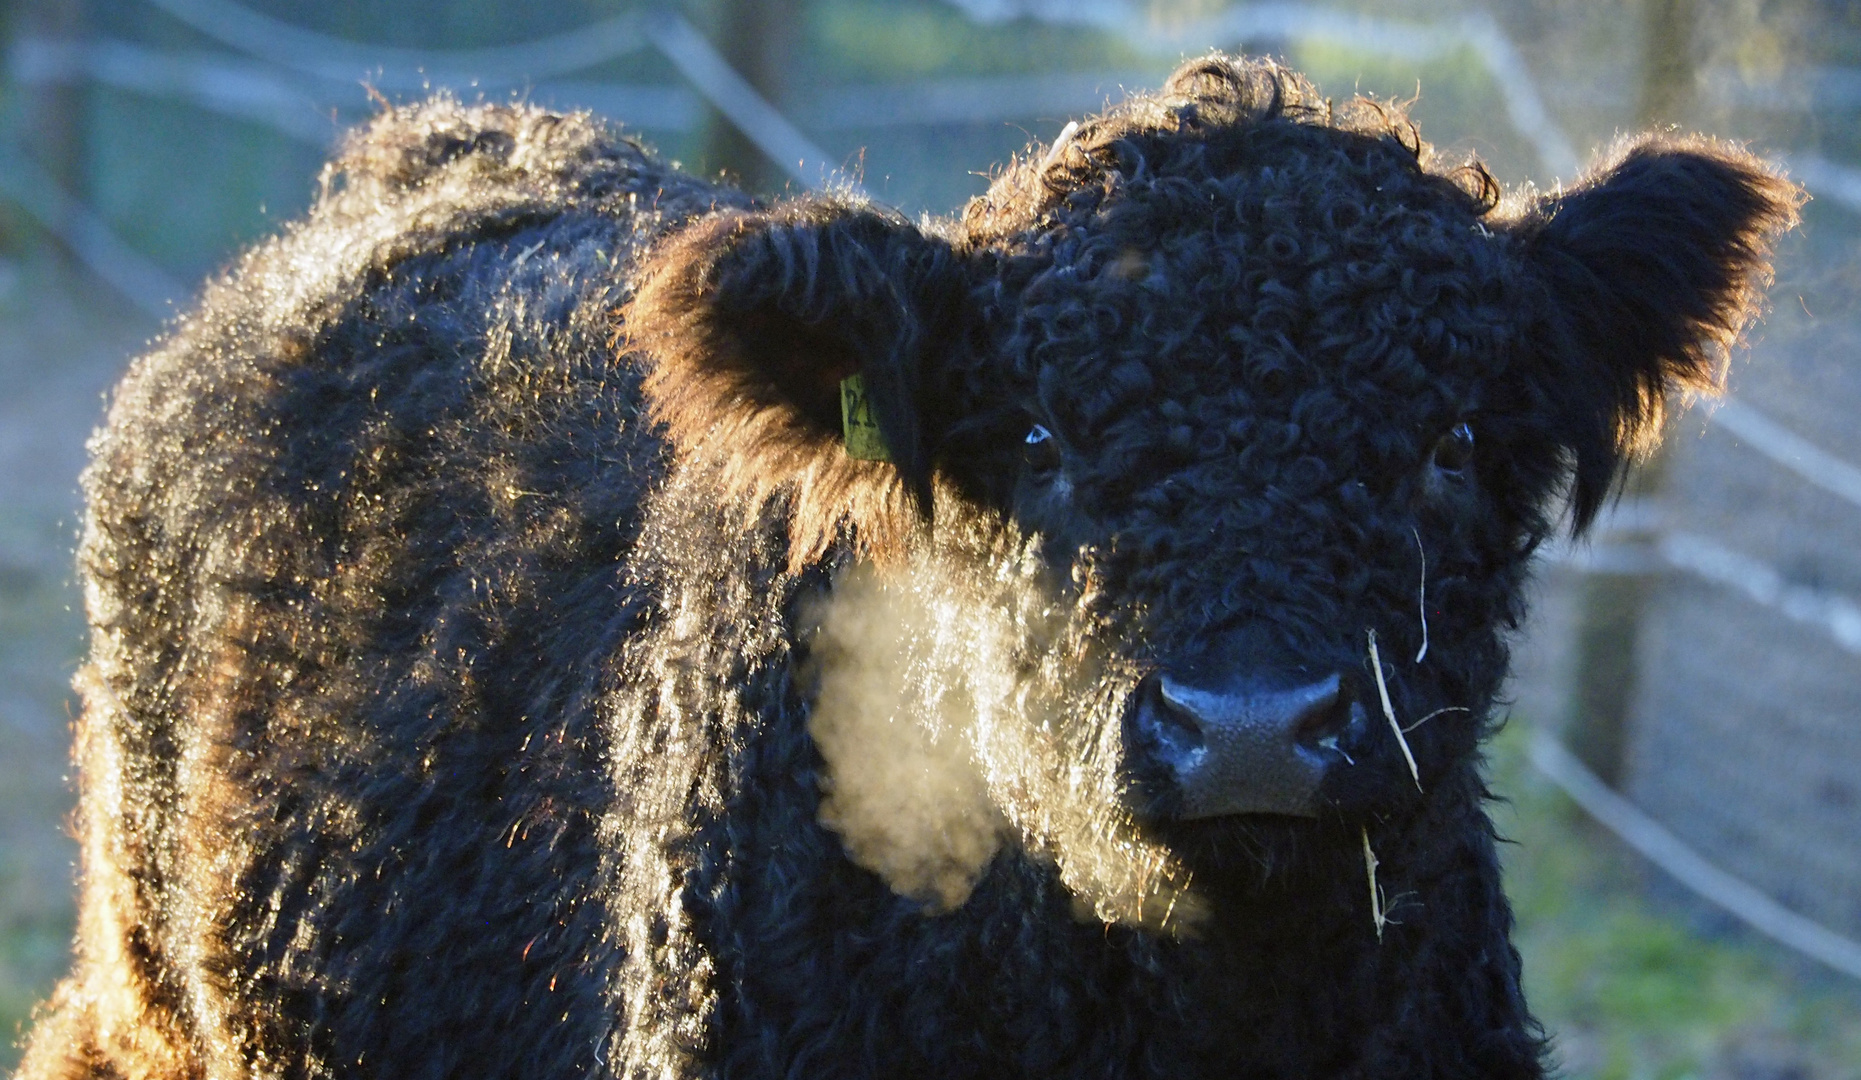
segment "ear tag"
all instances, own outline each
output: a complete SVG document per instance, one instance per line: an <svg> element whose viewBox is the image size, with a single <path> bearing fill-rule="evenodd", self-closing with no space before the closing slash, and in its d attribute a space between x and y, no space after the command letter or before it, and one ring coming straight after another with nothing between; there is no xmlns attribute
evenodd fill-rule
<svg viewBox="0 0 1861 1080"><path fill-rule="evenodd" d="M842 380L840 384L844 440L847 455L852 459L887 462L892 459L882 433L873 416L870 399L867 394L862 374L855 373Z"/></svg>

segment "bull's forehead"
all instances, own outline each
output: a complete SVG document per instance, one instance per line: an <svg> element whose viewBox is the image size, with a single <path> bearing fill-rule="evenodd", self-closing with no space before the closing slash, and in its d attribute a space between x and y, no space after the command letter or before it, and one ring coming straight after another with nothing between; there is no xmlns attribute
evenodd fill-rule
<svg viewBox="0 0 1861 1080"><path fill-rule="evenodd" d="M1090 212L1059 223L1042 241L1048 262L1022 292L1011 346L1035 385L1031 409L1064 442L1067 501L1038 500L1036 528L1055 527L1117 564L1116 587L1164 620L1190 628L1263 611L1307 613L1314 624L1388 594L1412 597L1416 574L1419 492L1430 447L1459 421L1476 413L1492 380L1505 378L1518 333L1515 257L1506 239L1484 226L1481 203L1383 148L1348 142L1327 147L1320 136L1318 150L1204 175L1157 175L1111 192ZM1495 551L1507 545L1506 529L1474 529Z"/></svg>
<svg viewBox="0 0 1861 1080"><path fill-rule="evenodd" d="M1111 447L1118 471L1152 472L1249 451L1255 458L1311 456L1330 473L1373 472L1417 456L1447 419L1475 405L1481 381L1503 375L1510 336L1507 254L1476 216L1408 176L1341 175L1310 166L1155 185L1054 239L1052 265L1029 286L1017 318L1040 384L1040 401L1077 449Z"/></svg>

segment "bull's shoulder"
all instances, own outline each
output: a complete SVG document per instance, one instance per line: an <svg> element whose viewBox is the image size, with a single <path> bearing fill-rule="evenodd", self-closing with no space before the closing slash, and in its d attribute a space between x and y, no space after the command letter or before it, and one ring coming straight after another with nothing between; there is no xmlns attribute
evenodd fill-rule
<svg viewBox="0 0 1861 1080"><path fill-rule="evenodd" d="M598 198L625 190L630 177L657 173L671 175L639 142L626 136L617 125L587 112L562 113L520 103L464 103L445 93L425 100L382 111L370 121L351 130L320 180L325 205L347 194L355 197L349 210L366 215L375 206L425 190L448 201L480 202L500 187L529 187L534 194L550 193L556 198ZM441 193L434 184L453 184ZM695 189L704 185L686 180Z"/></svg>
<svg viewBox="0 0 1861 1080"><path fill-rule="evenodd" d="M629 556L643 498L663 472L664 447L642 418L636 373L619 350L616 319L640 251L678 221L739 197L674 171L598 120L519 105L465 105L444 98L388 112L348 139L307 216L240 256L120 383L86 477L88 519L81 555L103 674L121 689L243 678L219 656L260 657L283 674L277 695L302 693L301 673L375 670L375 685L418 657L404 643L448 637L455 659L554 635L572 620L560 598L590 597L625 611L634 601L602 585ZM559 642L563 665L605 651L611 640Z"/></svg>
<svg viewBox="0 0 1861 1080"><path fill-rule="evenodd" d="M323 170L306 229L333 232L352 241L343 251L326 250L328 268L390 275L399 259L509 234L548 221L591 213L623 226L632 240L648 240L672 225L718 205L744 202L743 196L684 173L657 158L617 126L590 113L560 113L522 104L463 104L445 95L388 111L350 133L337 157Z"/></svg>
<svg viewBox="0 0 1861 1080"><path fill-rule="evenodd" d="M88 488L95 521L180 515L201 526L221 512L245 510L255 489L294 488L285 499L307 499L375 468L380 483L404 487L439 474L500 472L490 458L551 460L628 458L641 440L632 370L616 356L614 313L626 299L638 253L668 227L738 196L670 169L604 121L519 105L470 105L440 98L385 113L353 134L323 174L320 193L307 216L241 255L133 368L117 391L110 419L96 441ZM428 465L395 471L424 439ZM197 537L198 528L166 532Z"/></svg>

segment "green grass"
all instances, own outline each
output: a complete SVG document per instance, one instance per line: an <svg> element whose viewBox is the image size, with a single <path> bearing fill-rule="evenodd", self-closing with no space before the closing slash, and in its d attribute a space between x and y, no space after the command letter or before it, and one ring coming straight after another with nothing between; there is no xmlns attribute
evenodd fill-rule
<svg viewBox="0 0 1861 1080"><path fill-rule="evenodd" d="M0 909L0 1029L7 1037L0 1041L0 1071L10 1070L17 1062L18 1051L11 1042L24 1032L33 1009L68 965L72 920L69 908L47 911L35 905L24 910ZM16 875L11 872L0 872L0 904L5 904L19 892Z"/></svg>
<svg viewBox="0 0 1861 1080"><path fill-rule="evenodd" d="M59 834L70 796L62 778L68 771L63 748L64 680L69 677L83 621L68 607L68 590L58 577L5 563L0 559L0 654L0 792L0 1074L11 1068L17 1055L10 1042L67 964L72 921L69 844ZM22 523L10 507L0 509L0 539L0 551L15 548L19 533L57 533L44 522Z"/></svg>
<svg viewBox="0 0 1861 1080"><path fill-rule="evenodd" d="M131 318L95 281L68 274L42 253L4 252L18 277L0 299L0 453L0 1076L18 1061L13 1043L34 1006L67 968L72 919L74 845L65 830L73 795L67 783L71 679L84 639L84 622L71 568L77 516L76 476L83 460L82 441L101 415L100 393L150 327Z"/></svg>
<svg viewBox="0 0 1861 1080"><path fill-rule="evenodd" d="M1495 809L1501 832L1517 842L1505 851L1508 887L1518 919L1517 944L1524 959L1528 1000L1553 1035L1568 1076L1585 1080L1672 1080L1735 1077L1745 1080L1853 1080L1861 1075L1861 988L1743 930L1710 935L1693 929L1695 923L1723 923L1702 910L1650 899L1672 888L1650 889L1658 874L1589 820L1525 762L1523 725L1514 725L1493 745L1494 786L1512 802Z"/></svg>

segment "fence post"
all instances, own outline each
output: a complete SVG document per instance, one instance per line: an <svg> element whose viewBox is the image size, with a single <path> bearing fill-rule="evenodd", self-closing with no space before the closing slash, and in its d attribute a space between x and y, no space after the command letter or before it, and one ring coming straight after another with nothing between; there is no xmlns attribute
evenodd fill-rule
<svg viewBox="0 0 1861 1080"><path fill-rule="evenodd" d="M82 199L86 189L86 156L87 106L85 82L77 77L45 80L14 88L21 96L21 140L28 153L64 192ZM86 0L23 0L14 11L8 36L10 42L29 40L54 46L79 46L87 40Z"/></svg>
<svg viewBox="0 0 1861 1080"><path fill-rule="evenodd" d="M1564 736L1571 750L1602 780L1615 788L1622 782L1629 726L1639 678L1641 629L1654 585L1655 559L1637 559L1616 566L1606 559L1583 580L1578 606L1575 679ZM1677 123L1688 117L1694 91L1694 25L1699 14L1697 0L1641 0L1642 54L1635 126L1642 129ZM1670 466L1668 452L1659 449L1629 480L1623 496L1635 506L1656 511ZM1601 546L1628 544L1651 551L1663 522L1636 513L1627 529L1612 529L1595 540Z"/></svg>
<svg viewBox="0 0 1861 1080"><path fill-rule="evenodd" d="M715 40L719 53L769 103L780 109L786 86L786 78L803 13L800 0L723 0L717 7ZM782 166L769 160L744 133L716 110L710 110L701 156L702 169L723 172L747 191L767 193L780 190L790 178Z"/></svg>

